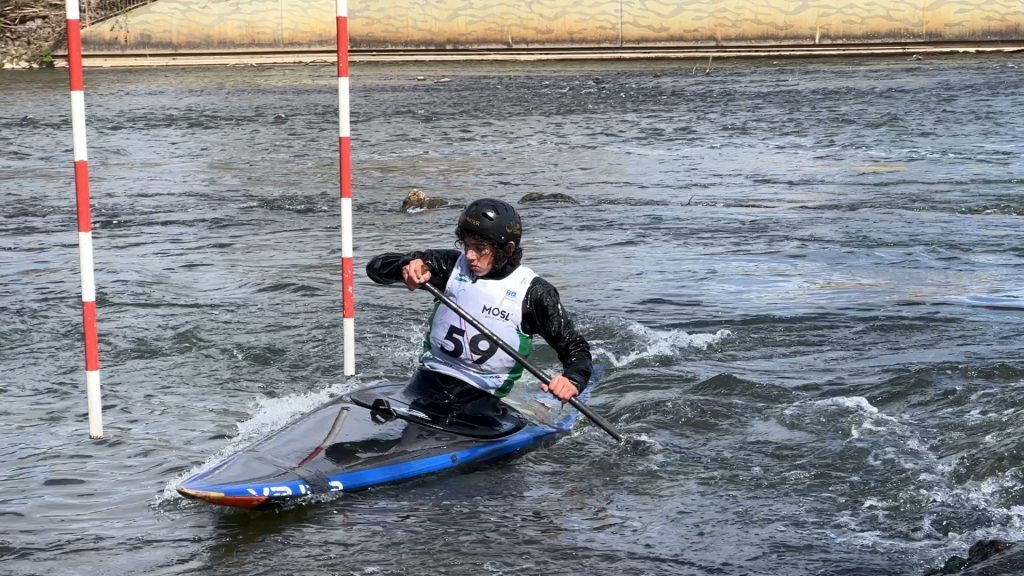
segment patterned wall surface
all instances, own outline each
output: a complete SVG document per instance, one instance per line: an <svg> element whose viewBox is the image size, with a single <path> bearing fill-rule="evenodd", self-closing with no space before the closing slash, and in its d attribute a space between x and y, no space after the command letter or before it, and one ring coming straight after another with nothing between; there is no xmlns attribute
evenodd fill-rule
<svg viewBox="0 0 1024 576"><path fill-rule="evenodd" d="M619 40L619 0L407 0L393 0L389 2L351 2L350 7L353 46L464 46L487 45L491 46L578 45L616 45Z"/></svg>
<svg viewBox="0 0 1024 576"><path fill-rule="evenodd" d="M438 48L668 46L751 44L785 44L960 40L1024 40L1024 0L512 0L349 0L350 40L353 48ZM330 48L335 42L335 0L161 0L86 29L84 36L87 51L120 51L270 48Z"/></svg>
<svg viewBox="0 0 1024 576"><path fill-rule="evenodd" d="M1024 30L1024 2L1017 0L787 0L711 0L680 2L664 0L633 0L623 3L623 35L628 43L682 42L686 43L773 42L826 43L850 42L1020 39Z"/></svg>

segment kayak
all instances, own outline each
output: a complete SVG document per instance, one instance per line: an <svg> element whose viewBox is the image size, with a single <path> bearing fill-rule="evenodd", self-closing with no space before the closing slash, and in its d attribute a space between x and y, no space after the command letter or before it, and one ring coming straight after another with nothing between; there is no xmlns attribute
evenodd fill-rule
<svg viewBox="0 0 1024 576"><path fill-rule="evenodd" d="M185 497L219 505L250 509L277 508L336 493L355 491L514 456L553 440L570 430L580 413L534 387L522 385L500 403L502 413L481 423L478 419L439 415L418 405L418 400L405 384L384 384L358 390L316 408L285 427L182 481L176 490ZM579 399L583 403L601 373L600 367L596 366L590 383Z"/></svg>

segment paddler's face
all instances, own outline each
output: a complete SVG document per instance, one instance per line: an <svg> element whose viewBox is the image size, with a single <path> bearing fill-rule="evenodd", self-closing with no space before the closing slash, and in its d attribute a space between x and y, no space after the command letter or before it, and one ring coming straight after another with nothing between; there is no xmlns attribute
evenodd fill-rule
<svg viewBox="0 0 1024 576"><path fill-rule="evenodd" d="M465 256L472 272L475 276L480 277L487 275L491 270L494 264L494 248L490 243L473 239L467 239L462 242Z"/></svg>

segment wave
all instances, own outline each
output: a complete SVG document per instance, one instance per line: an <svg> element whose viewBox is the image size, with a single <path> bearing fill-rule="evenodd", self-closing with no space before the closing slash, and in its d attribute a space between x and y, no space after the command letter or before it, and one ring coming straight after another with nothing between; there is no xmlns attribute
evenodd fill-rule
<svg viewBox="0 0 1024 576"><path fill-rule="evenodd" d="M731 331L723 329L711 334L703 333L692 334L680 329L662 330L653 329L631 321L626 327L629 351L621 352L601 346L595 346L594 355L604 357L614 367L619 368L631 365L640 361L664 357L677 357L681 351L694 348L704 350L731 336Z"/></svg>

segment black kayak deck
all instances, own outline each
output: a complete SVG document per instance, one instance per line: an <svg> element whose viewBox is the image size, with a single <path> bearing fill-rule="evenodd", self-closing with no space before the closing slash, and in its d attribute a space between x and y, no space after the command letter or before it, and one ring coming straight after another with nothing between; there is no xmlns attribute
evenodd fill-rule
<svg viewBox="0 0 1024 576"><path fill-rule="evenodd" d="M348 398L352 403L370 410L372 416L383 422L394 418L398 418L437 430L471 438L486 439L496 439L512 434L527 425L528 420L514 409L499 402L494 410L483 413L463 412L427 402L413 394L408 386L389 384L363 389L350 393Z"/></svg>

